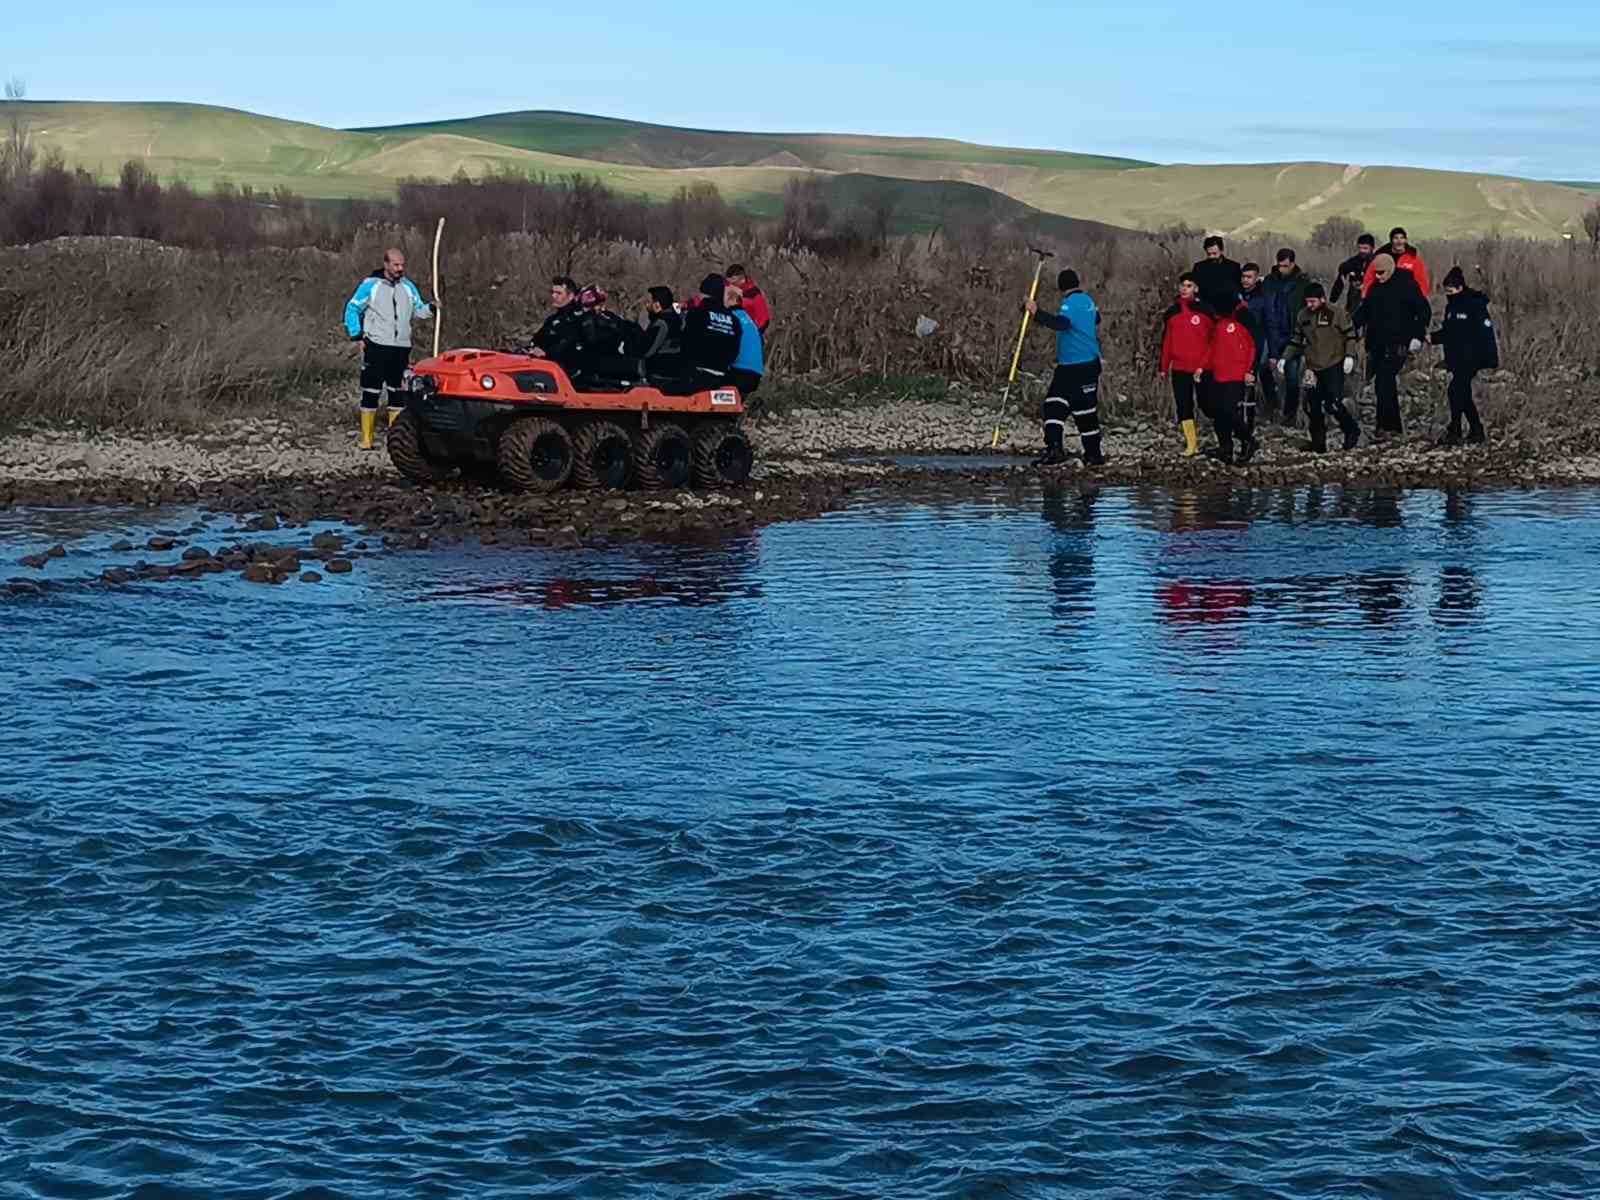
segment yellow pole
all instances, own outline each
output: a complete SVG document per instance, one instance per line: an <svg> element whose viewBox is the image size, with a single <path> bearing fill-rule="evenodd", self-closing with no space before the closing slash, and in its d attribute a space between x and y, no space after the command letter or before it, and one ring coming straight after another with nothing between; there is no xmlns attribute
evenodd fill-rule
<svg viewBox="0 0 1600 1200"><path fill-rule="evenodd" d="M432 287L436 304L440 298L439 257L442 235L445 224L445 218L441 216L437 224L432 255ZM436 308L434 314L433 343L433 354L436 358L439 353L442 319L440 310Z"/></svg>
<svg viewBox="0 0 1600 1200"><path fill-rule="evenodd" d="M997 416L991 443L991 449L997 448L1001 430L1000 421L1008 405L1009 393L1017 375L1020 358L1032 314L1025 309L1019 335L1011 364L1007 383L1004 390L1000 410ZM1037 263L1029 294L1029 301L1035 301L1043 266L1042 257Z"/></svg>

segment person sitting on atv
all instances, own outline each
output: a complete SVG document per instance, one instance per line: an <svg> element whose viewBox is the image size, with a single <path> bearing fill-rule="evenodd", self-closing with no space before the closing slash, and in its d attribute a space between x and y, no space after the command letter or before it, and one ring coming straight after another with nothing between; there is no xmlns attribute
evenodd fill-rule
<svg viewBox="0 0 1600 1200"><path fill-rule="evenodd" d="M725 303L726 280L721 274L711 274L701 281L699 302L685 316L683 332L683 356L693 382L700 386L710 386L725 379L739 352L742 330L737 320L728 310Z"/></svg>
<svg viewBox="0 0 1600 1200"><path fill-rule="evenodd" d="M676 376L682 373L681 359L682 349L683 317L677 310L671 287L659 285L649 288L649 298L642 313L643 330L637 344L641 376Z"/></svg>
<svg viewBox="0 0 1600 1200"><path fill-rule="evenodd" d="M578 300L578 286L569 276L559 275L552 278L549 298L553 311L545 319L526 351L530 356L551 359L566 368L575 354L581 350L583 309Z"/></svg>
<svg viewBox="0 0 1600 1200"><path fill-rule="evenodd" d="M604 290L593 284L582 288L577 297L581 310L579 348L573 359L573 371L575 383L581 377L588 386L606 390L631 384L639 379L636 349L641 330L607 308L608 296Z"/></svg>

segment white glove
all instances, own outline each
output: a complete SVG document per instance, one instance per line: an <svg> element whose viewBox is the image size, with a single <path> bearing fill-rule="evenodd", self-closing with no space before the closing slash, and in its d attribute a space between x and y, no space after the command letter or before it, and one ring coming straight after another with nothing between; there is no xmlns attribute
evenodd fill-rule
<svg viewBox="0 0 1600 1200"><path fill-rule="evenodd" d="M1353 374L1355 367L1355 359L1351 356L1346 356L1343 360L1343 371L1346 375Z"/></svg>
<svg viewBox="0 0 1600 1200"><path fill-rule="evenodd" d="M1284 362L1281 359L1276 361L1275 368L1276 372L1281 378L1285 372Z"/></svg>
<svg viewBox="0 0 1600 1200"><path fill-rule="evenodd" d="M1310 369L1306 369L1303 374L1302 379L1302 386L1308 388L1312 388L1316 386L1316 372Z"/></svg>
<svg viewBox="0 0 1600 1200"><path fill-rule="evenodd" d="M1418 352L1423 348L1423 344L1419 339L1413 338L1409 344L1409 352L1414 353Z"/></svg>

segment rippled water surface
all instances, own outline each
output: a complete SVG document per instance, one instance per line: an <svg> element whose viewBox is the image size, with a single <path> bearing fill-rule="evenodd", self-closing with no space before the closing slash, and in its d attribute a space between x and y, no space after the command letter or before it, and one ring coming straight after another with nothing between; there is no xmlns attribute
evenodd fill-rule
<svg viewBox="0 0 1600 1200"><path fill-rule="evenodd" d="M43 593L0 598L0 1197L1594 1197L1600 1171L1600 495L1578 492L1458 495L1305 489L1204 496L1119 489L910 506L867 506L725 544L574 552L453 549L364 560L352 576L267 589L228 576L117 588L92 583L131 515L0 515L4 560L67 539Z"/></svg>

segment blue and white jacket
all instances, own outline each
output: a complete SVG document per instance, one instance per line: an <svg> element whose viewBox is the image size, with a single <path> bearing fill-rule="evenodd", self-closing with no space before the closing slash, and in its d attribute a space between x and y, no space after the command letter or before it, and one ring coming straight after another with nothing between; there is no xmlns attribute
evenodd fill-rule
<svg viewBox="0 0 1600 1200"><path fill-rule="evenodd" d="M1099 340L1100 313L1089 295L1080 289L1073 289L1063 295L1058 315L1041 310L1036 315L1037 322L1057 333L1057 364L1064 366L1082 365L1098 361L1101 356Z"/></svg>
<svg viewBox="0 0 1600 1200"><path fill-rule="evenodd" d="M411 323L413 319L429 319L434 315L414 283L406 276L392 284L381 268L362 281L345 307L344 320L346 334L353 339L361 337L374 344L395 347L411 347Z"/></svg>

